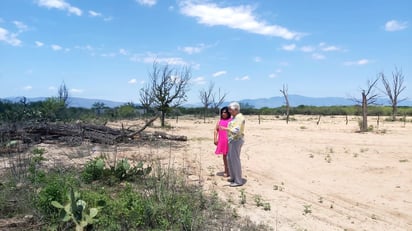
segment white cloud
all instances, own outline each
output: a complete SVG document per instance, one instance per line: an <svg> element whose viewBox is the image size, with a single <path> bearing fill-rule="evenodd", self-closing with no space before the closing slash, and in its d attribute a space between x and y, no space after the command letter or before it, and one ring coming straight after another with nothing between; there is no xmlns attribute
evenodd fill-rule
<svg viewBox="0 0 412 231"><path fill-rule="evenodd" d="M58 45L52 44L54 45L51 45L52 50L57 51L62 50L62 47Z"/></svg>
<svg viewBox="0 0 412 231"><path fill-rule="evenodd" d="M103 57L115 57L117 54L113 52L111 53L104 53L99 56Z"/></svg>
<svg viewBox="0 0 412 231"><path fill-rule="evenodd" d="M137 82L138 81L134 78L132 79L131 79L127 82L130 84L136 84Z"/></svg>
<svg viewBox="0 0 412 231"><path fill-rule="evenodd" d="M182 51L186 53L192 55L190 54L200 53L205 47L205 45L204 44L200 44L197 46L188 46L181 48Z"/></svg>
<svg viewBox="0 0 412 231"><path fill-rule="evenodd" d="M230 28L243 30L252 33L268 36L280 37L284 39L299 39L303 34L291 31L279 25L270 25L263 21L259 21L253 13L253 9L249 6L225 7L220 7L212 3L201 3L197 4L189 1L184 1L180 3L181 13L187 16L197 18L199 23L211 26L226 26Z"/></svg>
<svg viewBox="0 0 412 231"><path fill-rule="evenodd" d="M2 41L13 46L17 46L21 45L21 40L18 39L16 34L10 33L5 29L0 27L0 41Z"/></svg>
<svg viewBox="0 0 412 231"><path fill-rule="evenodd" d="M206 84L206 79L205 81L204 77L198 77L194 79L193 78L192 82L197 85L202 85Z"/></svg>
<svg viewBox="0 0 412 231"><path fill-rule="evenodd" d="M255 57L254 60L256 62L261 62L262 60L262 58L260 57Z"/></svg>
<svg viewBox="0 0 412 231"><path fill-rule="evenodd" d="M39 6L49 8L56 8L56 9L68 11L69 13L74 14L78 16L82 16L82 12L79 8L72 6L68 3L63 0L38 0L37 3Z"/></svg>
<svg viewBox="0 0 412 231"><path fill-rule="evenodd" d="M219 71L212 74L213 77L218 77L222 75L224 75L228 72L224 71Z"/></svg>
<svg viewBox="0 0 412 231"><path fill-rule="evenodd" d="M294 44L289 44L291 45L286 45L282 46L282 49L288 51L292 51L296 49L296 45Z"/></svg>
<svg viewBox="0 0 412 231"><path fill-rule="evenodd" d="M273 73L269 75L269 78L276 78L277 76L277 74Z"/></svg>
<svg viewBox="0 0 412 231"><path fill-rule="evenodd" d="M49 85L48 90L52 91L56 91L58 89L54 86L50 86Z"/></svg>
<svg viewBox="0 0 412 231"><path fill-rule="evenodd" d="M369 63L370 63L370 61L366 59L361 59L357 61L348 61L343 64L347 66L352 66L356 65L360 66L361 65L365 65Z"/></svg>
<svg viewBox="0 0 412 231"><path fill-rule="evenodd" d="M102 20L107 21L112 21L113 19L113 17L112 17L108 16L110 17L106 17Z"/></svg>
<svg viewBox="0 0 412 231"><path fill-rule="evenodd" d="M186 63L182 58L176 57L162 58L148 57L147 57L143 59L144 64L145 63L153 63L155 61L159 63L163 63L173 65L187 65L187 61Z"/></svg>
<svg viewBox="0 0 412 231"><path fill-rule="evenodd" d="M89 15L89 16L94 17L98 17L102 16L102 14L98 12L92 11L94 10L90 10L88 11Z"/></svg>
<svg viewBox="0 0 412 231"><path fill-rule="evenodd" d="M79 94L84 92L84 90L83 89L79 89L73 88L69 90L71 91L70 92L75 94Z"/></svg>
<svg viewBox="0 0 412 231"><path fill-rule="evenodd" d="M135 1L142 5L148 6L150 7L156 4L157 0L137 0Z"/></svg>
<svg viewBox="0 0 412 231"><path fill-rule="evenodd" d="M241 81L250 80L249 76L245 75L247 76L240 77L236 77L235 80Z"/></svg>
<svg viewBox="0 0 412 231"><path fill-rule="evenodd" d="M341 49L341 48L331 45L327 45L326 43L322 42L319 45L319 46L322 51L327 51L325 52L332 51L340 51Z"/></svg>
<svg viewBox="0 0 412 231"><path fill-rule="evenodd" d="M33 87L29 85L24 87L23 86L23 90L28 91L32 90Z"/></svg>
<svg viewBox="0 0 412 231"><path fill-rule="evenodd" d="M26 31L28 30L28 26L23 23L19 21L13 21L13 22L18 29L19 33L22 32Z"/></svg>
<svg viewBox="0 0 412 231"><path fill-rule="evenodd" d="M306 52L312 52L316 49L314 47L310 46L304 46L300 48L301 51Z"/></svg>
<svg viewBox="0 0 412 231"><path fill-rule="evenodd" d="M39 41L35 41L36 46L39 47L41 47L45 44Z"/></svg>
<svg viewBox="0 0 412 231"><path fill-rule="evenodd" d="M122 48L120 49L119 50L119 54L124 55L128 55L128 51Z"/></svg>
<svg viewBox="0 0 412 231"><path fill-rule="evenodd" d="M407 24L409 23L405 22L402 22L395 20L391 20L385 23L385 29L386 31L390 31L390 32L402 30L407 28Z"/></svg>
<svg viewBox="0 0 412 231"><path fill-rule="evenodd" d="M341 50L341 49L335 46L326 46L328 47L324 47L323 46L322 51L337 51Z"/></svg>
<svg viewBox="0 0 412 231"><path fill-rule="evenodd" d="M325 56L321 54L317 53L313 53L312 56L312 58L317 60L321 60L325 59Z"/></svg>

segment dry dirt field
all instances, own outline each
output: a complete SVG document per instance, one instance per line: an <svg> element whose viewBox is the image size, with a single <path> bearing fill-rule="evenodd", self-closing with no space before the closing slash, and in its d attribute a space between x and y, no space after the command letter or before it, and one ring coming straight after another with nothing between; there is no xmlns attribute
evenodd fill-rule
<svg viewBox="0 0 412 231"><path fill-rule="evenodd" d="M228 201L240 216L249 216L253 221L266 223L276 230L392 230L412 230L412 122L385 122L381 116L378 127L376 117L369 117L368 123L374 126L373 132L359 133L358 117L350 116L346 125L346 118L341 116L323 116L317 126L318 116L294 116L289 124L274 116L262 116L259 124L258 116L246 116L245 144L242 149L241 157L243 172L246 184L240 187L231 188L222 174L223 164L221 157L214 154L213 131L217 118L210 118L204 123L202 119L187 117L177 120L166 120L171 127L166 133L176 135L185 135L189 138L187 142L156 147L141 145L116 148L117 157L142 158L161 158L165 165L172 165L185 173L192 182L202 184L206 192L216 192L223 200ZM75 162L81 159L71 157L54 159L56 153L63 152L67 154L74 151L58 149L48 145L43 145L48 150L46 157L51 161L68 161ZM113 147L102 147L90 145L90 152L94 155L113 151ZM132 125L137 121L123 121L125 127ZM147 131L156 130L148 127Z"/></svg>

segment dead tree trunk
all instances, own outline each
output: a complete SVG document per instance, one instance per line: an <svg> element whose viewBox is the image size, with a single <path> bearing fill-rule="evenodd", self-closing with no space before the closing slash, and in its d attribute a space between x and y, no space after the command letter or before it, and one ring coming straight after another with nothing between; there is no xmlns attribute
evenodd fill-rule
<svg viewBox="0 0 412 231"><path fill-rule="evenodd" d="M288 125L289 119L289 106L288 93L288 89L287 85L283 85L283 89L280 90L280 91L283 95L285 99L286 113L286 122Z"/></svg>
<svg viewBox="0 0 412 231"><path fill-rule="evenodd" d="M367 101L367 97L365 91L362 91L362 119L361 130L362 132L366 132L368 130L367 117L367 105L368 107Z"/></svg>

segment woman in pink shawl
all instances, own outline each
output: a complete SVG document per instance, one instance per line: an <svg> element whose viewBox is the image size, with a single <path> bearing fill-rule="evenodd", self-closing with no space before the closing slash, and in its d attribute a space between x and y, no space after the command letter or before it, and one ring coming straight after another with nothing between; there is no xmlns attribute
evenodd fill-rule
<svg viewBox="0 0 412 231"><path fill-rule="evenodd" d="M215 154L218 155L222 155L223 159L224 167L224 176L227 177L229 176L228 164L227 163L228 143L228 140L227 131L219 128L222 127L227 127L229 122L231 121L231 116L229 112L228 107L223 107L220 111L220 120L217 122L216 127L214 131L214 143L217 147L216 148Z"/></svg>

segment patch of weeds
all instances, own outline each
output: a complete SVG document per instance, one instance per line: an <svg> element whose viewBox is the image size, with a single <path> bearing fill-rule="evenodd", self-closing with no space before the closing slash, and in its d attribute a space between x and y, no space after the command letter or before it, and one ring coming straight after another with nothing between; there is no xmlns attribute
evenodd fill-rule
<svg viewBox="0 0 412 231"><path fill-rule="evenodd" d="M214 176L215 174L214 175L215 168L212 166L208 166L209 176Z"/></svg>
<svg viewBox="0 0 412 231"><path fill-rule="evenodd" d="M310 158L314 158L314 154L310 153L309 156Z"/></svg>
<svg viewBox="0 0 412 231"><path fill-rule="evenodd" d="M300 129L305 130L303 129L307 129L307 127L305 126L300 126Z"/></svg>
<svg viewBox="0 0 412 231"><path fill-rule="evenodd" d="M360 151L362 153L366 152L370 149L366 148L361 148Z"/></svg>
<svg viewBox="0 0 412 231"><path fill-rule="evenodd" d="M358 153L354 153L353 156L354 158L355 156L355 158L359 156L359 154Z"/></svg>
<svg viewBox="0 0 412 231"><path fill-rule="evenodd" d="M264 206L263 205L262 197L259 195L255 195L254 200L256 204L257 208L258 207Z"/></svg>
<svg viewBox="0 0 412 231"><path fill-rule="evenodd" d="M126 158L120 160L113 166L107 167L106 165L105 158L99 157L86 163L85 167L81 174L82 180L86 183L90 183L94 181L102 180L109 185L113 185L117 182L124 181L133 181L144 178L152 171L152 167L148 166L144 167L144 162L139 162L136 166L132 166Z"/></svg>
<svg viewBox="0 0 412 231"><path fill-rule="evenodd" d="M323 203L323 197L319 197L318 201L319 203Z"/></svg>
<svg viewBox="0 0 412 231"><path fill-rule="evenodd" d="M266 211L270 211L271 210L271 206L269 202L265 202L264 204L263 202L263 209Z"/></svg>
<svg viewBox="0 0 412 231"><path fill-rule="evenodd" d="M371 219L376 220L377 220L377 215L373 214L371 215Z"/></svg>
<svg viewBox="0 0 412 231"><path fill-rule="evenodd" d="M332 158L331 158L330 154L327 154L325 158L324 158L327 163L331 163L332 162Z"/></svg>
<svg viewBox="0 0 412 231"><path fill-rule="evenodd" d="M246 198L245 189L241 189L240 192L239 199L240 197L240 204L245 205L247 201L246 202Z"/></svg>
<svg viewBox="0 0 412 231"><path fill-rule="evenodd" d="M273 186L273 190L278 191L284 191L285 187L284 189L284 184L282 181L281 185L275 185Z"/></svg>
<svg viewBox="0 0 412 231"><path fill-rule="evenodd" d="M312 213L311 205L303 205L304 209L303 211L303 215L306 215Z"/></svg>
<svg viewBox="0 0 412 231"><path fill-rule="evenodd" d="M376 131L377 134L386 134L387 133L387 129L384 129Z"/></svg>
<svg viewBox="0 0 412 231"><path fill-rule="evenodd" d="M408 159L402 159L398 161L401 163L409 162L408 161Z"/></svg>

